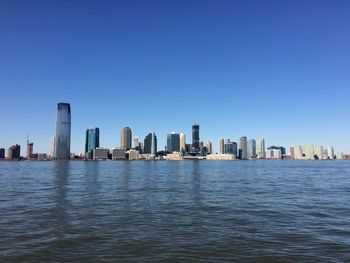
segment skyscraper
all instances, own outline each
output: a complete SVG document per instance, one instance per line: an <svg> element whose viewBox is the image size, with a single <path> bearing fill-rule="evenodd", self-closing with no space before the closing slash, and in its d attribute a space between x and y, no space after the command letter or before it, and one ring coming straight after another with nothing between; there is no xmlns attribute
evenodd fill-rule
<svg viewBox="0 0 350 263"><path fill-rule="evenodd" d="M0 148L0 159L4 159L5 157L5 149L4 148Z"/></svg>
<svg viewBox="0 0 350 263"><path fill-rule="evenodd" d="M70 149L71 127L71 111L70 104L68 103L58 103L57 107L56 128L55 144L54 155L54 159L61 160L66 159L70 159Z"/></svg>
<svg viewBox="0 0 350 263"><path fill-rule="evenodd" d="M256 158L256 141L254 139L250 139L248 142L248 158Z"/></svg>
<svg viewBox="0 0 350 263"><path fill-rule="evenodd" d="M327 149L328 154L328 158L332 160L334 159L334 150L333 146L328 146L328 151Z"/></svg>
<svg viewBox="0 0 350 263"><path fill-rule="evenodd" d="M257 148L257 155L259 159L265 159L266 155L265 154L265 142L264 138L262 138L258 141Z"/></svg>
<svg viewBox="0 0 350 263"><path fill-rule="evenodd" d="M294 159L294 155L295 157L294 152L294 146L290 146L290 159Z"/></svg>
<svg viewBox="0 0 350 263"><path fill-rule="evenodd" d="M8 148L8 159L12 160L17 159L21 158L20 157L20 145L16 144L17 145L12 145L12 146Z"/></svg>
<svg viewBox="0 0 350 263"><path fill-rule="evenodd" d="M27 159L31 159L31 158L33 154L33 147L34 143L30 143L27 139Z"/></svg>
<svg viewBox="0 0 350 263"><path fill-rule="evenodd" d="M144 142L144 151L142 151L146 154L154 154L154 156L157 152L157 138L154 132L152 133L150 133L145 137Z"/></svg>
<svg viewBox="0 0 350 263"><path fill-rule="evenodd" d="M240 159L246 159L248 158L247 147L247 137L244 136L239 139L239 144L238 148L239 154L238 154Z"/></svg>
<svg viewBox="0 0 350 263"><path fill-rule="evenodd" d="M225 142L223 138L222 137L219 141L219 154L224 154L225 152L224 148Z"/></svg>
<svg viewBox="0 0 350 263"><path fill-rule="evenodd" d="M192 152L197 153L200 151L199 142L200 144L199 130L199 126L198 124L194 124L193 126L192 124Z"/></svg>
<svg viewBox="0 0 350 263"><path fill-rule="evenodd" d="M180 133L180 151L186 151L186 137L184 133Z"/></svg>
<svg viewBox="0 0 350 263"><path fill-rule="evenodd" d="M180 150L180 135L174 132L171 132L173 133L167 135L167 151L170 152L179 152Z"/></svg>
<svg viewBox="0 0 350 263"><path fill-rule="evenodd" d="M99 136L100 138L99 128L95 127L93 128L88 128L86 131L86 135L85 150L85 154L86 158L92 159L93 157L93 150L99 147Z"/></svg>
<svg viewBox="0 0 350 263"><path fill-rule="evenodd" d="M131 146L132 140L132 133L130 128L129 127L125 127L121 129L120 140L120 148L125 150L126 151L130 149L131 149L132 145Z"/></svg>

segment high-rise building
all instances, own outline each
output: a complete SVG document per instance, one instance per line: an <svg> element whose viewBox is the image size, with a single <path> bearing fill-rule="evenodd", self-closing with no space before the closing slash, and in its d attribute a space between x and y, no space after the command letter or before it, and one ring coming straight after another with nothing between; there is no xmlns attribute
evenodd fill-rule
<svg viewBox="0 0 350 263"><path fill-rule="evenodd" d="M328 154L328 158L332 160L334 159L334 150L333 146L328 146L328 151L327 149Z"/></svg>
<svg viewBox="0 0 350 263"><path fill-rule="evenodd" d="M200 151L199 142L200 144L199 130L199 126L198 124L194 124L193 126L192 124L192 152L197 153Z"/></svg>
<svg viewBox="0 0 350 263"><path fill-rule="evenodd" d="M85 151L85 157L91 159L93 158L93 151L94 149L99 147L99 139L100 137L99 128L95 127L93 128L88 128L86 131Z"/></svg>
<svg viewBox="0 0 350 263"><path fill-rule="evenodd" d="M33 155L33 147L34 143L29 143L31 142L27 141L27 159L31 159Z"/></svg>
<svg viewBox="0 0 350 263"><path fill-rule="evenodd" d="M8 148L8 159L12 160L16 159L20 159L20 145L16 144L17 145L12 145L12 146Z"/></svg>
<svg viewBox="0 0 350 263"><path fill-rule="evenodd" d="M264 159L266 158L265 151L265 142L264 138L262 138L258 141L257 146L257 157L260 159Z"/></svg>
<svg viewBox="0 0 350 263"><path fill-rule="evenodd" d="M167 151L170 152L179 152L180 150L180 135L174 132L171 132L173 133L167 135Z"/></svg>
<svg viewBox="0 0 350 263"><path fill-rule="evenodd" d="M233 143L229 140L231 139L226 139L224 145L224 154L231 154L236 155L236 153L234 153L234 148Z"/></svg>
<svg viewBox="0 0 350 263"><path fill-rule="evenodd" d="M225 143L225 141L222 137L220 140L219 138L219 154L224 154L225 152L225 145L224 147Z"/></svg>
<svg viewBox="0 0 350 263"><path fill-rule="evenodd" d="M152 133L150 133L145 137L144 142L144 149L143 153L148 154L154 154L154 156L157 152L157 138L154 132Z"/></svg>
<svg viewBox="0 0 350 263"><path fill-rule="evenodd" d="M303 159L303 150L301 146L295 146L294 149L294 158L295 160L299 160Z"/></svg>
<svg viewBox="0 0 350 263"><path fill-rule="evenodd" d="M186 137L184 133L180 133L180 151L186 151Z"/></svg>
<svg viewBox="0 0 350 263"><path fill-rule="evenodd" d="M290 159L294 159L294 146L290 146Z"/></svg>
<svg viewBox="0 0 350 263"><path fill-rule="evenodd" d="M323 146L319 145L315 145L314 148L314 156L315 158L320 160L323 159Z"/></svg>
<svg viewBox="0 0 350 263"><path fill-rule="evenodd" d="M204 146L207 148L207 152L208 154L212 154L213 153L212 148L212 142L211 141L207 141Z"/></svg>
<svg viewBox="0 0 350 263"><path fill-rule="evenodd" d="M311 144L307 144L303 146L303 159L309 160L313 160L314 158L314 146Z"/></svg>
<svg viewBox="0 0 350 263"><path fill-rule="evenodd" d="M70 151L71 129L71 111L70 104L68 103L58 103L57 107L56 128L55 144L54 153L54 159L61 160L66 159L70 159Z"/></svg>
<svg viewBox="0 0 350 263"><path fill-rule="evenodd" d="M248 158L256 158L256 141L254 139L250 139L248 142Z"/></svg>
<svg viewBox="0 0 350 263"><path fill-rule="evenodd" d="M248 158L247 147L247 137L244 136L239 139L238 151L239 151L238 155L240 159L246 159Z"/></svg>
<svg viewBox="0 0 350 263"><path fill-rule="evenodd" d="M4 148L0 148L0 159L4 159L5 157L5 149Z"/></svg>
<svg viewBox="0 0 350 263"><path fill-rule="evenodd" d="M132 135L131 129L129 127L125 127L121 129L120 140L120 149L124 149L126 151L130 149L131 149Z"/></svg>

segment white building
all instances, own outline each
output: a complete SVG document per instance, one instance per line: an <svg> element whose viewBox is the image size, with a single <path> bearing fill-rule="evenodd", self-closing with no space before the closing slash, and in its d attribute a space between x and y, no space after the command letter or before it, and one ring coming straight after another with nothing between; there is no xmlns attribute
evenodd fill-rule
<svg viewBox="0 0 350 263"><path fill-rule="evenodd" d="M318 157L317 158L320 160L323 159L323 146L319 145L315 145L314 148L314 155Z"/></svg>
<svg viewBox="0 0 350 263"><path fill-rule="evenodd" d="M307 144L303 146L303 159L309 160L313 160L314 158L314 146L310 144Z"/></svg>
<svg viewBox="0 0 350 263"><path fill-rule="evenodd" d="M211 154L206 156L206 160L235 160L235 155L231 154Z"/></svg>
<svg viewBox="0 0 350 263"><path fill-rule="evenodd" d="M303 158L303 150L301 146L294 146L294 159L297 160L302 160Z"/></svg>
<svg viewBox="0 0 350 263"><path fill-rule="evenodd" d="M334 160L334 150L333 146L328 146L328 151L327 149L328 157L328 158L332 160L333 158Z"/></svg>
<svg viewBox="0 0 350 263"><path fill-rule="evenodd" d="M258 160L259 159L264 159L266 158L265 147L265 142L264 138L261 138L258 142L256 148L256 152Z"/></svg>

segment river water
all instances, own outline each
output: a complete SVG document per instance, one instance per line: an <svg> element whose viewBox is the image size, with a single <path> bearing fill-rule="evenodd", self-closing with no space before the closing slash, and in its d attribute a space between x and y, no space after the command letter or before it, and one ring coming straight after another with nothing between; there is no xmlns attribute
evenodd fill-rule
<svg viewBox="0 0 350 263"><path fill-rule="evenodd" d="M326 262L350 262L350 161L344 161L94 161L4 162L0 163L0 262L97 262L104 261L127 262Z"/></svg>

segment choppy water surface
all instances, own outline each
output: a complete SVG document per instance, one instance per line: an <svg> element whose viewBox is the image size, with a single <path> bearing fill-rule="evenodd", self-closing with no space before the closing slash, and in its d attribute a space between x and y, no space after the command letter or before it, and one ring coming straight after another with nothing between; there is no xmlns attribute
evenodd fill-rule
<svg viewBox="0 0 350 263"><path fill-rule="evenodd" d="M350 262L350 161L202 161L136 161L132 162L104 161L65 161L59 162L0 162L0 262L41 261L77 261L82 262L113 261L142 262L146 261L179 262L203 261L220 262Z"/></svg>

